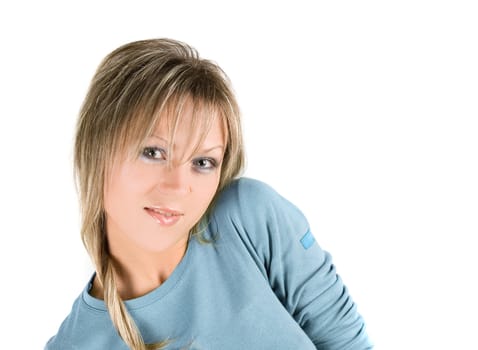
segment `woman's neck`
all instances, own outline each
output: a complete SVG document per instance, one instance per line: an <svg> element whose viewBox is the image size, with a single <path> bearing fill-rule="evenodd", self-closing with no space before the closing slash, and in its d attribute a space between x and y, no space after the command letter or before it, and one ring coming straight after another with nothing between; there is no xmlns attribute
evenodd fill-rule
<svg viewBox="0 0 478 350"><path fill-rule="evenodd" d="M162 252L137 251L130 246L126 253L125 251L118 252L115 248L110 246L110 259L114 266L117 289L121 298L125 300L136 298L144 295L159 287L163 283L167 280L182 259L186 251L188 243L188 238L178 242L167 250ZM101 284L97 277L95 277L90 294L96 298L103 299L103 289Z"/></svg>

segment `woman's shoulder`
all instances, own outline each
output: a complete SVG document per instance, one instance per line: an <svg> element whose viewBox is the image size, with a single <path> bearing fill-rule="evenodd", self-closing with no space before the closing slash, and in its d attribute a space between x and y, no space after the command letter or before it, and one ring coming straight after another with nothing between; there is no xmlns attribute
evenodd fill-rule
<svg viewBox="0 0 478 350"><path fill-rule="evenodd" d="M259 221L263 222L272 220L277 221L283 221L285 217L299 221L307 225L306 220L301 210L268 184L259 180L245 177L241 177L233 181L220 192L213 211L214 216L221 218L228 218L239 222L242 224L253 221L255 222Z"/></svg>
<svg viewBox="0 0 478 350"><path fill-rule="evenodd" d="M112 324L109 315L103 302L96 299L96 305L91 304L85 300L86 295L90 287L91 279L87 286L75 300L70 312L61 324L56 334L50 338L43 350L87 349L89 350L110 348L123 349L120 345L123 342L118 338L117 333ZM97 305L103 305L103 308L97 308ZM88 298L93 300L93 296Z"/></svg>
<svg viewBox="0 0 478 350"><path fill-rule="evenodd" d="M256 179L245 177L241 177L234 180L225 187L219 194L218 201L224 204L225 202L232 203L237 203L243 201L249 202L254 201L267 201L273 198L280 197L280 196L276 190L268 184L262 181Z"/></svg>

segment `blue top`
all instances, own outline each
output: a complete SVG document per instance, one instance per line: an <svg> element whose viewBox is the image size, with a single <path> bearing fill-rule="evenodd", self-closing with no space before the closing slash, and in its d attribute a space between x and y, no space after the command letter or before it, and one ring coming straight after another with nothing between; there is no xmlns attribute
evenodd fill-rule
<svg viewBox="0 0 478 350"><path fill-rule="evenodd" d="M249 349L300 350L327 349L372 349L365 331L364 323L331 261L330 255L317 244L302 213L292 204L264 183L250 179L243 178L233 182L221 194L213 211L206 235L215 239L213 243L201 243L194 238L190 240L185 256L170 276L160 287L141 297L126 301L126 305L147 343L169 339L173 341L166 349L222 350ZM57 334L46 345L46 350L81 350L128 349L115 330L103 301L89 295L91 281L74 303L70 314L63 322Z"/></svg>

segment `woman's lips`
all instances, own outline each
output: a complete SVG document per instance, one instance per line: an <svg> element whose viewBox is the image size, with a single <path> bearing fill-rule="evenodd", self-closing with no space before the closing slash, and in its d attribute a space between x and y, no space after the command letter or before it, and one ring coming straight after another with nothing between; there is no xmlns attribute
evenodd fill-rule
<svg viewBox="0 0 478 350"><path fill-rule="evenodd" d="M180 212L167 208L145 207L145 211L158 223L163 226L171 226L175 224L184 214Z"/></svg>

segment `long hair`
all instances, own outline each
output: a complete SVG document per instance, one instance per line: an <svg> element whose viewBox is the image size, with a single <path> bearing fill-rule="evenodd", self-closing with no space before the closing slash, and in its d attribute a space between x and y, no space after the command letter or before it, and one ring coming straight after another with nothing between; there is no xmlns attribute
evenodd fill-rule
<svg viewBox="0 0 478 350"><path fill-rule="evenodd" d="M226 133L226 146L220 178L218 192L240 174L244 165L244 156L239 108L228 78L219 66L211 61L200 58L196 50L184 43L169 39L152 39L128 43L118 48L105 57L95 73L80 111L76 132L74 156L74 165L81 210L81 238L95 266L98 280L103 285L104 299L112 321L120 336L132 350L161 349L168 343L160 340L153 344L146 344L118 293L115 280L115 271L108 248L104 207L104 185L115 156L133 151L137 154L143 142L153 131L161 115L168 114L170 142L174 142L175 131L181 117L181 110L186 101L193 103L193 123L202 133L200 140L206 135L215 116L221 117ZM201 219L192 230L191 234L198 234L201 223Z"/></svg>

